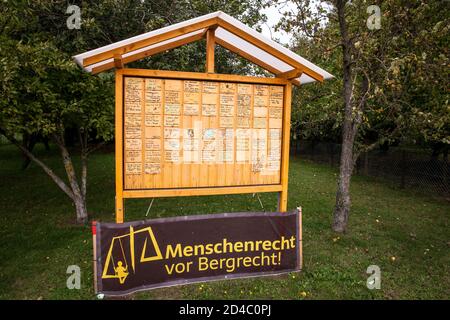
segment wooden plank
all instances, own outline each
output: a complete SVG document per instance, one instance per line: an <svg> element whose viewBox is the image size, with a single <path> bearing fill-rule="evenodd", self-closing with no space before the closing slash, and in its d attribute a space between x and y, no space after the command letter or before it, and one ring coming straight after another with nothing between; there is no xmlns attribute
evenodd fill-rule
<svg viewBox="0 0 450 320"><path fill-rule="evenodd" d="M292 84L288 83L285 87L284 94L283 122L282 143L281 168L281 180L282 190L279 196L278 210L281 212L287 212L288 184L289 155L290 128L291 108L291 104Z"/></svg>
<svg viewBox="0 0 450 320"><path fill-rule="evenodd" d="M123 75L136 76L148 77L163 78L171 78L191 80L206 80L240 82L248 83L271 84L285 85L290 82L285 79L277 78L267 78L247 76L234 75L224 74L218 74L216 73L212 74L208 73L186 72L175 71L157 70L139 69L129 68L125 68L121 70Z"/></svg>
<svg viewBox="0 0 450 320"><path fill-rule="evenodd" d="M223 187L201 188L185 188L142 190L125 190L123 194L125 198L141 198L164 197L191 196L216 195L233 194L257 193L270 192L276 192L281 191L282 187L281 185L261 185L257 186L241 186Z"/></svg>
<svg viewBox="0 0 450 320"><path fill-rule="evenodd" d="M280 73L276 75L277 77L289 80L295 79L301 76L303 72L303 70L301 69L294 69L289 71L281 73Z"/></svg>
<svg viewBox="0 0 450 320"><path fill-rule="evenodd" d="M206 33L206 72L209 73L214 73L215 71L215 30L209 29Z"/></svg>
<svg viewBox="0 0 450 320"><path fill-rule="evenodd" d="M114 57L114 65L116 69L122 69L124 66L122 58L123 57L119 54L115 54Z"/></svg>
<svg viewBox="0 0 450 320"><path fill-rule="evenodd" d="M122 58L123 64L126 64L140 59L160 53L187 44L197 41L203 38L204 34L200 33L172 42L168 43L164 45L153 48L131 55ZM92 74L97 74L115 67L114 62L110 62L99 66L92 69Z"/></svg>
<svg viewBox="0 0 450 320"><path fill-rule="evenodd" d="M151 37L145 39L121 46L117 48L96 54L86 58L83 61L83 68L88 66L114 57L114 54L121 54L121 55L164 41L186 34L196 31L201 29L208 28L213 25L217 24L217 18L216 17L202 21L183 27L176 29L160 34L155 35Z"/></svg>
<svg viewBox="0 0 450 320"><path fill-rule="evenodd" d="M115 202L116 206L116 223L123 223L124 215L123 188L123 132L122 128L123 122L123 80L122 69L116 70L115 77L115 171L116 197Z"/></svg>
<svg viewBox="0 0 450 320"><path fill-rule="evenodd" d="M274 48L270 45L251 35L239 28L231 24L224 20L219 17L217 20L220 27L222 27L228 31L245 40L288 64L296 68L300 69L304 69L304 73L318 81L323 82L323 76L311 69L301 64L301 63L280 51Z"/></svg>

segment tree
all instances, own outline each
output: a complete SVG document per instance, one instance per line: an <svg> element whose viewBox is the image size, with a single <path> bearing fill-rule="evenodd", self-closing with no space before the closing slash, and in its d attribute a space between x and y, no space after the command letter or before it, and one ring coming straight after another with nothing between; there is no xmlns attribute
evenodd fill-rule
<svg viewBox="0 0 450 320"><path fill-rule="evenodd" d="M306 109L317 111L309 113L311 121L323 124L333 117L342 137L342 150L334 215L333 230L343 233L347 227L350 208L350 181L355 163L361 153L366 152L378 146L400 141L424 141L448 148L449 144L448 77L448 38L449 25L445 16L446 4L442 2L403 1L399 0L375 1L379 6L381 15L376 17L366 1L346 1L342 0L324 1L293 0L294 10L286 10L279 27L294 34L293 47L308 57L316 57L327 64L330 71L337 76L336 82L342 89L342 102L338 110L329 107L337 102L335 95L322 96L317 86L306 87L302 93L313 106ZM381 28L368 28L367 23L369 18L381 18ZM317 104L313 98L319 96Z"/></svg>
<svg viewBox="0 0 450 320"><path fill-rule="evenodd" d="M4 1L0 3L0 82L2 96L0 103L0 133L6 137L45 172L74 203L78 222L85 223L88 219L86 198L87 190L87 163L88 155L113 137L113 73L109 71L96 77L85 73L70 59L73 55L174 23L218 10L224 10L251 25L257 25L264 17L259 13L263 0L233 1L217 0L205 2L200 0L178 1L107 0L96 2L74 1L81 9L81 30L71 30L66 27L68 1L23 0L19 1ZM204 65L204 50L199 50L204 44L198 43L183 47L166 54L148 58L133 65L147 68L199 71ZM36 135L50 138L59 148L67 179L60 177L16 138L17 134ZM219 51L218 57L221 70L230 72L253 71L251 67L224 51ZM65 133L69 130L76 133L80 152L81 166L80 174L76 173L72 160L73 154L66 144Z"/></svg>
<svg viewBox="0 0 450 320"><path fill-rule="evenodd" d="M90 153L112 138L113 126L113 103L111 81L98 77L91 77L81 71L66 57L56 48L49 43L36 43L29 45L8 41L11 46L8 51L6 39L2 46L0 73L7 75L1 82L3 96L0 102L0 132L43 170L74 203L76 210L77 222L82 223L87 222L88 216L86 203L87 183L87 160ZM16 140L15 135L18 131L30 135L42 135L51 139L59 148L67 178L68 184L42 161L35 156L31 151ZM80 144L81 172L77 175L64 137L66 128L71 128L78 132ZM14 55L2 53L15 51Z"/></svg>

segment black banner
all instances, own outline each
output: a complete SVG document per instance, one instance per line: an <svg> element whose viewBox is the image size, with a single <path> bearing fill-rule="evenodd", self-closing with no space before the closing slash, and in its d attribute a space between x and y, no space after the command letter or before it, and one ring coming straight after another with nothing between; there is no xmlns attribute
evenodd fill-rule
<svg viewBox="0 0 450 320"><path fill-rule="evenodd" d="M300 216L298 210L287 213L230 213L207 215L187 216L157 219L119 224L111 223L98 223L96 231L97 292L108 295L123 295L137 291L168 286L213 280L277 274L301 270Z"/></svg>

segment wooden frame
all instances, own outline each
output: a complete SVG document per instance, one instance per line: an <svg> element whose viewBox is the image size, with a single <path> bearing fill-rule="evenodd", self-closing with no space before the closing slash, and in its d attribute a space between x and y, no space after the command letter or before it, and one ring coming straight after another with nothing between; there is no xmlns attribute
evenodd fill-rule
<svg viewBox="0 0 450 320"><path fill-rule="evenodd" d="M287 212L288 176L289 153L291 98L292 83L286 79L278 78L265 78L223 74L183 72L122 68L124 69L117 69L115 77L116 81L115 88L116 92L115 113L115 117L116 177L116 222L120 223L124 222L124 199L133 198L173 197L180 196L209 195L236 194L268 192L279 192L278 210L281 212ZM123 94L124 76L136 76L157 78L186 79L209 81L207 80L223 81L271 85L271 84L284 86L284 100L282 120L282 136L281 153L280 184L248 186L206 187L194 188L155 189L127 190L124 189L124 171L123 167L124 161L123 120L123 105L124 99Z"/></svg>

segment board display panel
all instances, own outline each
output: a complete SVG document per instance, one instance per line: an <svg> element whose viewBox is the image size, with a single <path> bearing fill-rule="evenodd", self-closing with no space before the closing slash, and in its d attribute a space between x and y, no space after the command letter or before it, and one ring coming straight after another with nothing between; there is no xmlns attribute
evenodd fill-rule
<svg viewBox="0 0 450 320"><path fill-rule="evenodd" d="M123 190L132 190L217 187L238 186L277 185L281 183L281 163L283 130L284 94L285 86L281 85L217 80L181 79L127 75L123 79L123 131Z"/></svg>

